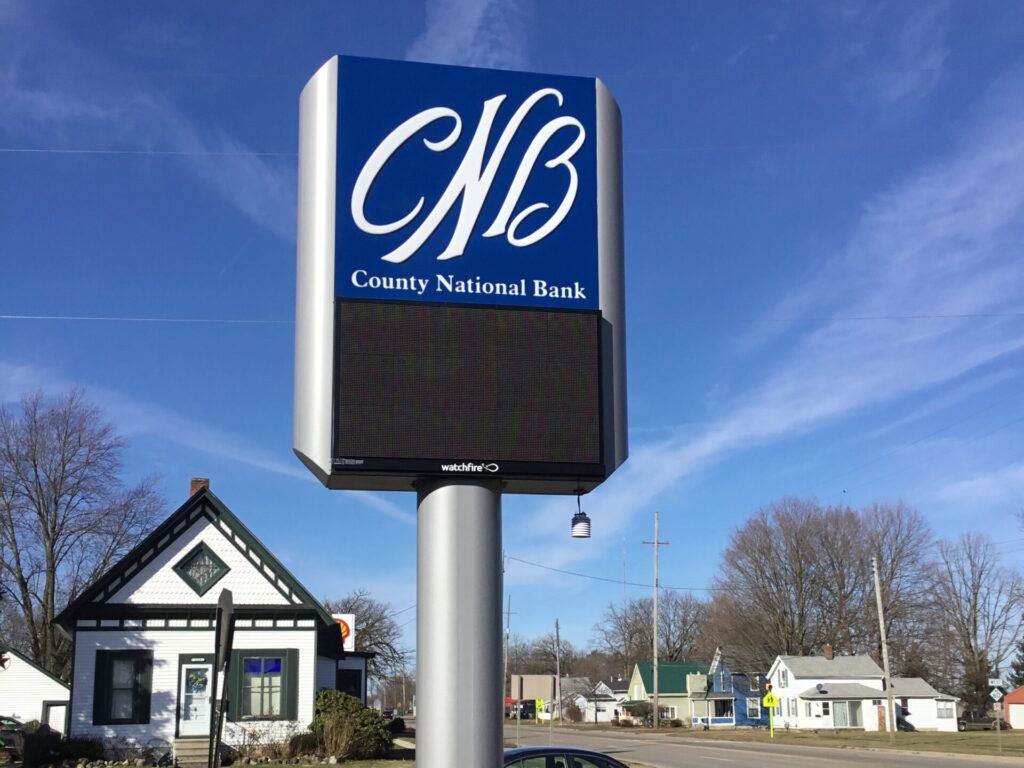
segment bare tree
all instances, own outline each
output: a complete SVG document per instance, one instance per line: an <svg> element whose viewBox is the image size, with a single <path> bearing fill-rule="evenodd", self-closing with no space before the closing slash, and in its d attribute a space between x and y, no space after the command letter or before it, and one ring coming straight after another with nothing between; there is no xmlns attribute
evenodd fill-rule
<svg viewBox="0 0 1024 768"><path fill-rule="evenodd" d="M124 442L97 407L77 389L50 401L39 392L25 396L17 409L0 408L0 564L9 601L4 613L8 638L28 652L36 662L57 675L68 674L70 642L56 631L53 621L58 612L121 557L137 544L150 530L163 505L151 477L130 488L120 480Z"/></svg>
<svg viewBox="0 0 1024 768"><path fill-rule="evenodd" d="M390 604L374 599L366 589L358 589L337 600L326 600L324 605L331 613L350 613L355 615L355 642L357 651L373 652L377 656L367 661L367 675L379 681L405 673L410 652L402 648L402 629L396 620L394 610Z"/></svg>
<svg viewBox="0 0 1024 768"><path fill-rule="evenodd" d="M1008 657L1021 630L1024 610L1024 581L1019 574L1001 565L996 547L988 537L969 532L956 541L942 540L938 546L939 559L934 568L931 585L934 609L941 618L959 655L961 694L965 701L979 708L986 707L987 679Z"/></svg>
<svg viewBox="0 0 1024 768"><path fill-rule="evenodd" d="M823 507L810 500L787 498L756 511L732 536L724 554L715 596L704 624L704 645L725 645L744 673L763 673L777 654L810 655L829 642L837 652L880 654L870 561L875 556L881 569L888 635L897 651L894 655L896 669L920 672L926 656L919 645L920 629L927 623L928 601L919 576L928 563L932 534L920 513L901 504L872 506L859 512L844 506Z"/></svg>
<svg viewBox="0 0 1024 768"><path fill-rule="evenodd" d="M601 620L593 628L593 640L603 651L611 656L621 674L628 677L636 661L651 659L653 631L653 600L649 598L627 600L619 604L609 604ZM705 602L687 593L665 590L659 597L659 659L666 661L693 660L707 608Z"/></svg>

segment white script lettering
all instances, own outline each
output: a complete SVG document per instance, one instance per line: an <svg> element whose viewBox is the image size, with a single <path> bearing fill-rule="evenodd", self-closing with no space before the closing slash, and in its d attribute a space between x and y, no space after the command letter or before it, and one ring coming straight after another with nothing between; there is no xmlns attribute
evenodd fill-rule
<svg viewBox="0 0 1024 768"><path fill-rule="evenodd" d="M561 224L572 208L578 189L578 173L571 161L584 143L586 130L576 118L563 116L547 122L532 140L522 159L498 213L482 237L505 235L508 242L515 247L525 247L545 238ZM479 123L464 157L445 190L425 218L401 245L382 257L386 262L399 263L406 261L428 240L461 196L462 200L455 228L450 241L437 260L448 260L462 255L507 150L526 117L537 103L548 96L554 97L561 107L564 98L559 90L547 88L535 92L516 110L502 132L489 157L485 159L486 148L497 113L507 95L500 95L485 101ZM371 154L356 179L351 198L351 214L357 227L368 234L385 235L400 231L416 219L424 208L425 200L422 196L409 212L397 220L383 224L370 222L365 215L366 199L377 176L395 152L418 133L437 121L451 119L454 123L451 131L439 141L423 140L425 147L432 152L444 152L455 144L462 132L462 119L453 109L437 107L415 114L392 131ZM544 202L537 202L515 213L525 186L544 148L552 138L562 129L576 129L576 137L567 149L543 164L548 169L564 168L568 175L566 190L558 206L548 219L527 235L517 233L526 219L550 206Z"/></svg>

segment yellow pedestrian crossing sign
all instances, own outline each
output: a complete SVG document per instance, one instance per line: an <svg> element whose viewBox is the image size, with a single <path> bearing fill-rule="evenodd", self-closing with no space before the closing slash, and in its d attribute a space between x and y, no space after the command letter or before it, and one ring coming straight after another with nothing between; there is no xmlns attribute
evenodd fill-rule
<svg viewBox="0 0 1024 768"><path fill-rule="evenodd" d="M779 699L773 692L769 691L764 696L762 700L763 706L767 708L773 708L779 705Z"/></svg>

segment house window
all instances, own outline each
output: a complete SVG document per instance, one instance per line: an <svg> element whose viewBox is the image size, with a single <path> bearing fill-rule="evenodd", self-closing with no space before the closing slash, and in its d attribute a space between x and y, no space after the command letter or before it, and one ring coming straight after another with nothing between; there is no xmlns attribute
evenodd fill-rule
<svg viewBox="0 0 1024 768"><path fill-rule="evenodd" d="M788 687L788 670L784 669L780 671L780 687Z"/></svg>
<svg viewBox="0 0 1024 768"><path fill-rule="evenodd" d="M760 710L760 705L756 697L751 697L746 700L747 708L747 715L748 719L760 719L761 715Z"/></svg>
<svg viewBox="0 0 1024 768"><path fill-rule="evenodd" d="M281 706L284 660L282 656L245 656L242 661L242 687L241 714L242 718L261 719L278 719L281 715Z"/></svg>
<svg viewBox="0 0 1024 768"><path fill-rule="evenodd" d="M230 569L205 543L201 542L191 550L172 568L198 595L202 596L224 576Z"/></svg>
<svg viewBox="0 0 1024 768"><path fill-rule="evenodd" d="M830 716L830 702L824 701L822 703L822 716Z"/></svg>
<svg viewBox="0 0 1024 768"><path fill-rule="evenodd" d="M132 650L126 651L100 651L96 652L93 707L93 724L146 724L150 722L150 703L153 655L151 651Z"/></svg>
<svg viewBox="0 0 1024 768"><path fill-rule="evenodd" d="M882 704L882 700L880 699L873 699L872 702L872 706L881 706Z"/></svg>
<svg viewBox="0 0 1024 768"><path fill-rule="evenodd" d="M811 702L805 702L805 717L810 718L812 714L812 707Z"/></svg>
<svg viewBox="0 0 1024 768"><path fill-rule="evenodd" d="M279 650L249 649L232 652L231 665L229 669L229 705L228 718L233 721L247 720L294 720L297 716L297 684L299 672L298 649Z"/></svg>
<svg viewBox="0 0 1024 768"><path fill-rule="evenodd" d="M753 679L749 680L749 691L760 691L760 679L756 675Z"/></svg>
<svg viewBox="0 0 1024 768"><path fill-rule="evenodd" d="M937 701L937 717L941 719L950 719L954 717L954 707L952 701Z"/></svg>

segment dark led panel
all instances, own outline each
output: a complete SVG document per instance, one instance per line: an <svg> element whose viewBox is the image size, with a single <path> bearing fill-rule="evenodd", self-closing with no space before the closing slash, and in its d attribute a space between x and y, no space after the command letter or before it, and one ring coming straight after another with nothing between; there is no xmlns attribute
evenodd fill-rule
<svg viewBox="0 0 1024 768"><path fill-rule="evenodd" d="M501 475L560 472L601 473L600 320L599 312L551 311L337 300L335 311L335 379L333 447L334 471L389 471L446 472L445 465L461 462L497 462Z"/></svg>

